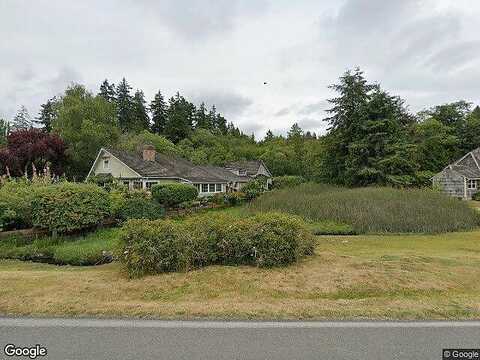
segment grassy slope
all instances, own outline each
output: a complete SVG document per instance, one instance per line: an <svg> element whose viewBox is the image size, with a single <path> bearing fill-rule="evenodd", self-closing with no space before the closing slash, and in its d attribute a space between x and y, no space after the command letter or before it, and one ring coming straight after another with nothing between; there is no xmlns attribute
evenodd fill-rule
<svg viewBox="0 0 480 360"><path fill-rule="evenodd" d="M437 233L466 230L472 230L480 224L480 216L464 202L427 189L414 189L404 190L382 187L353 188L349 189L322 184L305 184L294 188L274 191L265 194L253 202L249 207L256 211L283 211L298 215L313 221L331 221L350 225L358 233Z"/></svg>
<svg viewBox="0 0 480 360"><path fill-rule="evenodd" d="M260 269L249 267L234 267L214 266L191 272L166 274L128 281L120 272L117 263L88 268L4 261L0 261L0 313L8 314L89 316L127 316L181 318L207 317L214 318L336 318L441 319L450 318L461 319L480 318L480 305L478 298L480 291L480 231L437 235L400 235L380 236L320 237L316 255L290 267L278 269Z"/></svg>

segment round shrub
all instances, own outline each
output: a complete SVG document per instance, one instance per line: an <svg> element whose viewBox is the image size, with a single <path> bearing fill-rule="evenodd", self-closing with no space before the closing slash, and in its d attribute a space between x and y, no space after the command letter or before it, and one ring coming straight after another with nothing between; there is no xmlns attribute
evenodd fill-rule
<svg viewBox="0 0 480 360"><path fill-rule="evenodd" d="M185 202L195 200L198 196L198 190L194 186L186 184L178 183L169 183L167 184L157 184L152 187L152 194L153 198L161 204L168 206L173 206Z"/></svg>
<svg viewBox="0 0 480 360"><path fill-rule="evenodd" d="M104 190L93 184L62 183L53 185L45 187L43 192L34 197L32 204L32 214L33 224L38 227L47 229L53 232L58 232L65 233L88 228L98 224L110 213L110 207L108 193Z"/></svg>
<svg viewBox="0 0 480 360"><path fill-rule="evenodd" d="M245 201L245 193L241 192L230 192L225 194L225 200L229 205L234 206L239 204Z"/></svg>
<svg viewBox="0 0 480 360"><path fill-rule="evenodd" d="M185 233L179 224L169 220L158 220L154 221L142 220L130 220L123 226L121 240L122 246L120 250L120 259L125 266L127 272L130 277L136 277L163 272L176 271L186 269L187 265L188 250L185 244Z"/></svg>
<svg viewBox="0 0 480 360"><path fill-rule="evenodd" d="M27 228L32 226L32 201L34 197L45 189L45 185L23 180L17 180L15 181L7 181L0 189L0 226L2 230L18 229Z"/></svg>
<svg viewBox="0 0 480 360"><path fill-rule="evenodd" d="M248 200L252 200L256 198L262 193L265 191L265 187L263 182L260 180L252 180L243 186L241 190L245 195L245 199Z"/></svg>
<svg viewBox="0 0 480 360"><path fill-rule="evenodd" d="M152 220L162 218L164 214L164 210L160 204L152 200L151 196L145 190L123 191L116 191L111 191L109 195L112 214L115 218L123 221L131 219L147 219Z"/></svg>
<svg viewBox="0 0 480 360"><path fill-rule="evenodd" d="M273 180L273 188L275 189L290 188L301 184L306 182L305 178L301 176L290 176L286 175L288 176L282 176L274 177Z"/></svg>
<svg viewBox="0 0 480 360"><path fill-rule="evenodd" d="M473 194L472 199L476 201L480 201L480 192L476 192L478 193Z"/></svg>
<svg viewBox="0 0 480 360"><path fill-rule="evenodd" d="M314 251L315 239L300 217L279 213L264 213L252 217L248 228L249 236L255 246L255 252L256 264L261 267L283 266L293 263L306 255L311 255Z"/></svg>

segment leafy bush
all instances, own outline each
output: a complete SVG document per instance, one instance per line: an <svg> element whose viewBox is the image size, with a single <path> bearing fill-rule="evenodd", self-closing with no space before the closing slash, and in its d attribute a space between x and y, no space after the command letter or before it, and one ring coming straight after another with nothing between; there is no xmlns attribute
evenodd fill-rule
<svg viewBox="0 0 480 360"><path fill-rule="evenodd" d="M198 190L194 186L186 184L178 183L170 183L166 184L157 184L152 187L152 194L153 198L161 204L168 206L173 206L179 204L183 202L194 200L198 197Z"/></svg>
<svg viewBox="0 0 480 360"><path fill-rule="evenodd" d="M245 193L241 192L229 192L224 195L226 203L230 205L230 206L234 206L239 204L246 200L245 199L247 198L245 197Z"/></svg>
<svg viewBox="0 0 480 360"><path fill-rule="evenodd" d="M72 238L58 237L54 239L50 238L40 238L32 241L28 241L22 237L5 239L0 242L0 259L14 259L28 261L45 262L60 265L96 265L106 263L112 261L112 255L114 250L117 246L120 229L102 229L84 237L76 238Z"/></svg>
<svg viewBox="0 0 480 360"><path fill-rule="evenodd" d="M121 184L110 174L96 174L98 175L91 176L88 178L88 182L96 185L103 188L107 191L112 191L119 188L126 188L126 186L122 184Z"/></svg>
<svg viewBox="0 0 480 360"><path fill-rule="evenodd" d="M286 175L288 176L282 176L274 177L273 180L273 188L276 189L291 188L299 185L306 182L305 178L301 176L290 176Z"/></svg>
<svg viewBox="0 0 480 360"><path fill-rule="evenodd" d="M38 227L47 229L53 232L59 232L63 233L88 228L98 224L110 213L110 204L107 192L95 185L90 184L62 183L60 184L47 186L42 193L37 195L32 202L32 212L33 224Z"/></svg>
<svg viewBox="0 0 480 360"><path fill-rule="evenodd" d="M279 266L291 264L303 256L313 253L314 239L304 222L298 217L276 213L269 213L242 219L226 215L213 217L209 214L195 216L183 222L135 220L128 221L124 227L120 256L129 276L134 277L168 271L186 270L213 264L229 264L233 265L246 264L264 267Z"/></svg>
<svg viewBox="0 0 480 360"><path fill-rule="evenodd" d="M472 199L476 201L480 201L480 192L475 192L477 193L473 194Z"/></svg>
<svg viewBox="0 0 480 360"><path fill-rule="evenodd" d="M153 274L161 272L175 271L185 269L185 265L184 258L186 254L185 235L182 228L179 224L169 220L157 220L153 221L145 220L129 220L123 227L123 234L121 238L122 244L120 254L120 258L124 265L130 277L137 277L148 274Z"/></svg>
<svg viewBox="0 0 480 360"><path fill-rule="evenodd" d="M211 201L216 204L219 205L223 205L226 203L225 194L226 193L216 193L211 197Z"/></svg>
<svg viewBox="0 0 480 360"><path fill-rule="evenodd" d="M18 229L32 227L32 201L35 196L43 191L46 186L42 183L38 183L22 179L14 181L7 181L0 189L0 226L2 230Z"/></svg>
<svg viewBox="0 0 480 360"><path fill-rule="evenodd" d="M242 191L245 195L245 199L248 200L252 200L256 198L262 193L265 191L265 183L260 180L252 180L246 184L242 187Z"/></svg>
<svg viewBox="0 0 480 360"><path fill-rule="evenodd" d="M249 206L251 210L262 212L271 211L279 211L301 216L306 220L315 222L330 221L337 223L350 225L356 233L433 233L466 230L472 229L480 225L480 217L478 213L469 207L467 203L455 199L431 190L421 189L415 189L405 190L382 187L357 188L351 189L321 184L303 184L293 190L289 189L277 190L264 195L253 202Z"/></svg>
<svg viewBox="0 0 480 360"><path fill-rule="evenodd" d="M152 220L162 218L164 214L164 210L157 202L153 201L149 193L143 190L126 191L116 190L109 193L112 214L115 218L123 221L131 219L148 219Z"/></svg>

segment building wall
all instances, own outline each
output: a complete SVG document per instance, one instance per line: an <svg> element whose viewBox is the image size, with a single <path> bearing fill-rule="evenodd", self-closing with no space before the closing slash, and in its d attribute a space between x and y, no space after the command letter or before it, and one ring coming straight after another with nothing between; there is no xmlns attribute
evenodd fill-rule
<svg viewBox="0 0 480 360"><path fill-rule="evenodd" d="M446 169L433 177L433 185L438 188L447 195L458 198L464 198L465 192L465 181L463 176L461 176L455 172L448 169Z"/></svg>
<svg viewBox="0 0 480 360"><path fill-rule="evenodd" d="M93 173L96 175L101 174L110 174L116 178L139 178L138 174L133 171L124 165L124 164L114 157L110 155L103 150L99 157L93 169ZM108 160L108 168L104 168L104 160Z"/></svg>
<svg viewBox="0 0 480 360"><path fill-rule="evenodd" d="M269 174L267 169L263 166L263 163L259 168L257 174L258 175L263 175L267 177L270 177L270 174Z"/></svg>

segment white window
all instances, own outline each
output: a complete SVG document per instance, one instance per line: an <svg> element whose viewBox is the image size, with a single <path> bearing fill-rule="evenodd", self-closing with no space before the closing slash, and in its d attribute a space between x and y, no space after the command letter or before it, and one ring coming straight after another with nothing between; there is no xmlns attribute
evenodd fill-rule
<svg viewBox="0 0 480 360"><path fill-rule="evenodd" d="M128 181L123 181L123 185L127 187L128 189L130 185L130 182Z"/></svg>
<svg viewBox="0 0 480 360"><path fill-rule="evenodd" d="M216 184L216 192L221 192L222 190L222 184Z"/></svg>
<svg viewBox="0 0 480 360"><path fill-rule="evenodd" d="M110 168L109 159L104 159L103 162L103 169L108 169Z"/></svg>
<svg viewBox="0 0 480 360"><path fill-rule="evenodd" d="M467 183L467 188L470 189L477 189L477 180L468 180Z"/></svg>
<svg viewBox="0 0 480 360"><path fill-rule="evenodd" d="M194 185L196 188L199 193L200 191L200 184L194 184Z"/></svg>
<svg viewBox="0 0 480 360"><path fill-rule="evenodd" d="M209 192L214 193L215 191L215 184L209 184Z"/></svg>
<svg viewBox="0 0 480 360"><path fill-rule="evenodd" d="M204 193L208 192L208 184L202 184L202 192Z"/></svg>
<svg viewBox="0 0 480 360"><path fill-rule="evenodd" d="M155 185L159 182L155 181L149 181L147 182L146 183L146 188L149 190Z"/></svg>
<svg viewBox="0 0 480 360"><path fill-rule="evenodd" d="M133 185L133 189L141 189L143 188L143 184L142 181L134 181Z"/></svg>

